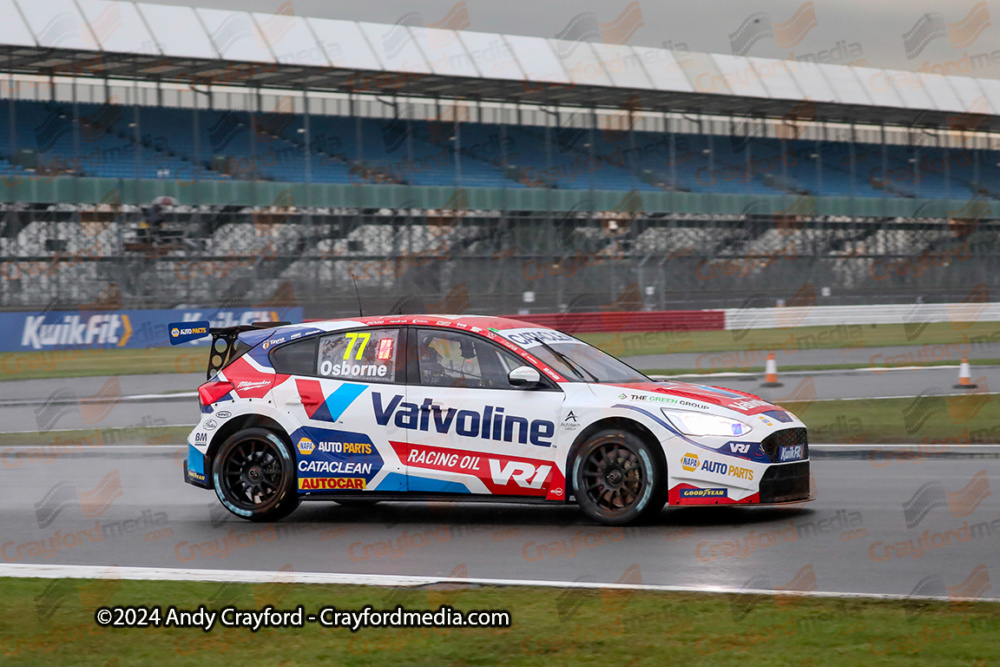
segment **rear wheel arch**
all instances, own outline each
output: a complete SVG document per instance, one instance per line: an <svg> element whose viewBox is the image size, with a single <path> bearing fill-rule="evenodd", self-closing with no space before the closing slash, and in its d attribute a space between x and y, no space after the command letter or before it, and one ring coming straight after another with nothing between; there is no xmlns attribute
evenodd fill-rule
<svg viewBox="0 0 1000 667"><path fill-rule="evenodd" d="M595 434L604 430L623 430L634 434L648 444L653 453L659 458L659 463L665 472L667 468L666 458L659 441L648 427L637 421L622 417L609 417L595 422L587 426L576 438L568 453L566 461L566 499L574 492L572 474L573 464L582 446Z"/></svg>
<svg viewBox="0 0 1000 667"><path fill-rule="evenodd" d="M205 462L207 469L211 469L215 456L221 446L234 434L245 429L257 427L266 429L273 432L287 444L293 457L297 458L296 450L292 445L290 436L277 420L261 415L249 414L236 417L227 422L215 433L205 454Z"/></svg>

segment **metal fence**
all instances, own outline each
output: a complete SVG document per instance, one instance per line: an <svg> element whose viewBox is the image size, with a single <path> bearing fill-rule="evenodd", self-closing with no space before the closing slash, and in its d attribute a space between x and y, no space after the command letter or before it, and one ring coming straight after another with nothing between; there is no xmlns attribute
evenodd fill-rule
<svg viewBox="0 0 1000 667"><path fill-rule="evenodd" d="M999 285L995 267L1000 254L1000 223L990 220L899 220L750 215L720 217L633 213L544 215L458 210L345 210L337 212L219 207L193 212L164 212L161 222L149 223L149 212L132 207L75 210L7 206L0 238L0 306L9 309L74 308L133 307L302 305L308 318L347 315L358 311L358 293L366 314L421 312L527 313L787 305L986 301Z"/></svg>

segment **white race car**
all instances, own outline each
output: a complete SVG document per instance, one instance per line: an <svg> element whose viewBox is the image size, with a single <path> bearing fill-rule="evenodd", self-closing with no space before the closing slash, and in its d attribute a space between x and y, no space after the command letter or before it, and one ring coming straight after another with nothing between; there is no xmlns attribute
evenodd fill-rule
<svg viewBox="0 0 1000 667"><path fill-rule="evenodd" d="M172 325L171 342L181 343L206 335L213 335L208 382L199 388L202 418L189 437L185 481L214 491L228 511L252 521L272 521L288 515L303 500L332 500L351 505L393 500L466 500L526 503L577 503L588 516L605 524L624 524L656 513L665 505L788 504L811 500L806 427L794 415L755 396L732 390L678 382L655 382L615 358L565 333L525 322L496 317L423 315L344 319L302 324L265 323L212 330L207 322Z"/></svg>

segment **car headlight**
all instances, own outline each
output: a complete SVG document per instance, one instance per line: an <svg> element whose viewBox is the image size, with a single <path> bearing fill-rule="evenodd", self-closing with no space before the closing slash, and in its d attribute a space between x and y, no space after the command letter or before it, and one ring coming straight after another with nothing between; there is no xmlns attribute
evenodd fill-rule
<svg viewBox="0 0 1000 667"><path fill-rule="evenodd" d="M682 433L686 435L705 436L743 436L752 430L751 426L741 421L718 416L687 411L670 410L663 408L662 412L669 422Z"/></svg>

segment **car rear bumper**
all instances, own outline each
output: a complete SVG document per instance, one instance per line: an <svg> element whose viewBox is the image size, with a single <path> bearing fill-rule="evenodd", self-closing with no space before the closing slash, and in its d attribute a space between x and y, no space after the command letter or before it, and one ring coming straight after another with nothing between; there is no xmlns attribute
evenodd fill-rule
<svg viewBox="0 0 1000 667"><path fill-rule="evenodd" d="M210 478L206 470L206 463L204 454L189 444L188 451L188 457L183 463L183 472L185 482L201 488L209 489L213 488Z"/></svg>

